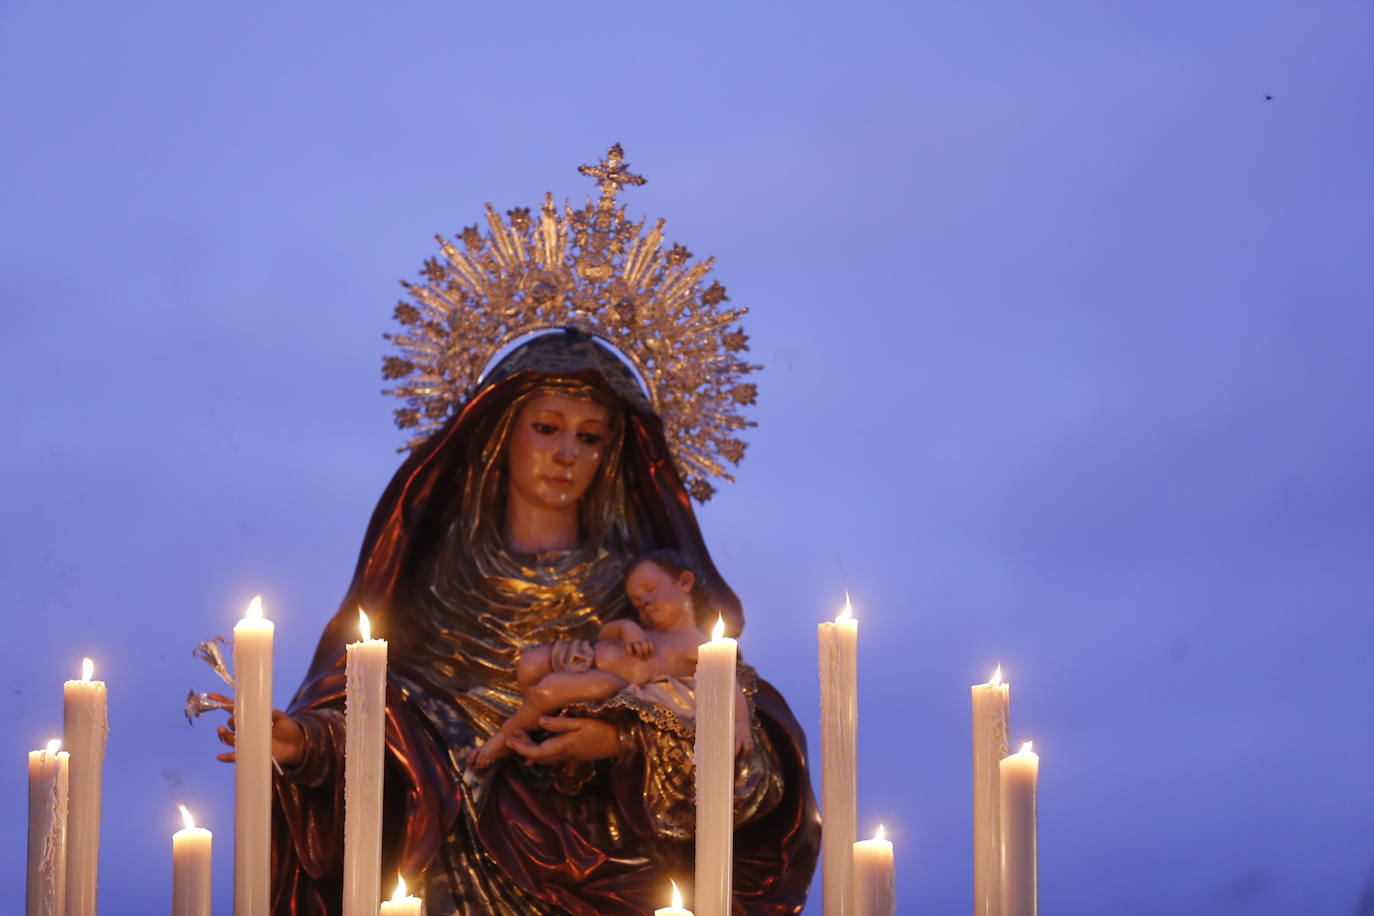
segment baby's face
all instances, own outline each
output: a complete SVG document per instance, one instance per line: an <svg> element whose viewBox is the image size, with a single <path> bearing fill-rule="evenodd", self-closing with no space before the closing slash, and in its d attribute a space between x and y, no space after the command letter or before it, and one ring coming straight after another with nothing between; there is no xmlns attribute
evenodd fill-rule
<svg viewBox="0 0 1374 916"><path fill-rule="evenodd" d="M645 561L634 569L626 579L626 591L642 625L651 630L664 631L672 628L691 615L691 592L694 581L693 573L685 571L677 578L651 561Z"/></svg>

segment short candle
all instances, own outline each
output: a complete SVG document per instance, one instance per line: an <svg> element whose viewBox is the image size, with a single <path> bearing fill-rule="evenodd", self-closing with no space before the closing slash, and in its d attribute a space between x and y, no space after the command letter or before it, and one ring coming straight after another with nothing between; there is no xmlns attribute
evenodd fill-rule
<svg viewBox="0 0 1374 916"><path fill-rule="evenodd" d="M895 916L895 875L893 845L886 837L883 826L879 825L874 838L855 842L853 846L854 874L854 916Z"/></svg>
<svg viewBox="0 0 1374 916"><path fill-rule="evenodd" d="M178 805L185 826L173 834L173 916L211 916L212 833L207 829L196 826L190 812L185 805Z"/></svg>
<svg viewBox="0 0 1374 916"><path fill-rule="evenodd" d="M681 894L674 880L670 882L671 888L672 904L668 907L656 909L653 916L693 916L692 912L684 908Z"/></svg>
<svg viewBox="0 0 1374 916"><path fill-rule="evenodd" d="M1000 814L1002 851L1001 887L1003 916L1034 916L1038 913L1037 865L1037 789L1039 756L1032 751L1031 742L1026 742L1019 752L1000 760Z"/></svg>
<svg viewBox="0 0 1374 916"><path fill-rule="evenodd" d="M378 916L421 916L421 908L422 902L420 898L407 894L407 886L402 875L398 875L398 881L396 889L390 901L383 901L378 912Z"/></svg>
<svg viewBox="0 0 1374 916"><path fill-rule="evenodd" d="M27 916L64 916L65 911L69 774L69 753L60 749L61 741L52 740L45 749L30 752L28 758L29 817L28 826Z"/></svg>

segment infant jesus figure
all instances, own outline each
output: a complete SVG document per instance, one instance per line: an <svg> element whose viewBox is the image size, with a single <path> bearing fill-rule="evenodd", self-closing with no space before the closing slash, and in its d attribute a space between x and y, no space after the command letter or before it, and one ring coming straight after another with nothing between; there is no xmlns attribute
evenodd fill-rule
<svg viewBox="0 0 1374 916"><path fill-rule="evenodd" d="M609 622L600 629L596 643L578 639L539 646L521 654L517 664L517 678L524 695L523 703L469 759L472 766L483 770L511 753L509 739L537 727L542 716L555 714L571 704L587 704L611 698L622 691L633 691L642 699L652 698L658 685L693 685L699 645L707 640L696 622L697 603L705 601L705 589L683 554L674 549L659 549L640 556L626 568L625 589L640 622L625 618ZM743 691L737 691L735 706L735 754L752 749L751 723Z"/></svg>

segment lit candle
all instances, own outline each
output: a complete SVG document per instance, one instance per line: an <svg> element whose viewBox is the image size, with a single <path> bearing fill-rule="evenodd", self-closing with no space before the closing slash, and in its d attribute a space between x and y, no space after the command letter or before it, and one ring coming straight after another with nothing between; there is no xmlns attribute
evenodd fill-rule
<svg viewBox="0 0 1374 916"><path fill-rule="evenodd" d="M723 618L714 626L711 641L699 646L696 674L696 715L694 757L696 788L696 858L695 903L701 916L727 916L731 913L733 845L734 759L734 723L737 651L736 640L724 636Z"/></svg>
<svg viewBox="0 0 1374 916"><path fill-rule="evenodd" d="M345 796L343 916L374 916L380 897L381 842L385 721L386 717L385 692L388 643L384 640L371 638L368 616L359 608L361 641L346 646L345 769L344 784Z"/></svg>
<svg viewBox="0 0 1374 916"><path fill-rule="evenodd" d="M895 916L895 869L892 843L886 839L884 828L880 825L873 839L857 841L853 846L855 900L854 910L855 916Z"/></svg>
<svg viewBox="0 0 1374 916"><path fill-rule="evenodd" d="M654 911L654 916L693 916L692 912L684 908L681 894L674 881L670 881L672 896L672 903L670 907L659 908Z"/></svg>
<svg viewBox="0 0 1374 916"><path fill-rule="evenodd" d="M178 805L184 822L184 828L173 833L173 895L172 916L211 916L212 834L208 829L196 827L190 812L184 805Z"/></svg>
<svg viewBox="0 0 1374 916"><path fill-rule="evenodd" d="M1019 752L1000 761L1000 813L1002 852L1001 884L1002 890L1002 916L1034 916L1038 911L1037 886L1037 789L1039 756L1032 751L1031 742L1026 742Z"/></svg>
<svg viewBox="0 0 1374 916"><path fill-rule="evenodd" d="M857 778L857 623L847 593L845 607L833 622L820 623L818 630L821 691L823 911L824 916L850 916L853 904L853 845L857 839L856 812Z"/></svg>
<svg viewBox="0 0 1374 916"><path fill-rule="evenodd" d="M63 743L70 754L67 883L66 898L67 916L94 916L96 909L103 764L108 734L107 692L105 682L92 680L95 666L90 658L83 658L81 680L69 680L64 683L64 722Z"/></svg>
<svg viewBox="0 0 1374 916"><path fill-rule="evenodd" d="M1009 684L1003 682L1002 670L999 665L987 684L972 685L973 791L973 844L974 916L1001 916L999 887L1001 862L999 798L999 762L1008 755Z"/></svg>
<svg viewBox="0 0 1374 916"><path fill-rule="evenodd" d="M272 771L271 751L272 673L274 624L263 617L261 596L252 598L244 617L235 625L233 644L236 796L235 801L234 916L268 916L270 900L271 811Z"/></svg>
<svg viewBox="0 0 1374 916"><path fill-rule="evenodd" d="M421 899L415 896L407 895L405 882L402 876L398 875L398 884L393 896L390 901L383 901L378 912L378 916L421 916Z"/></svg>
<svg viewBox="0 0 1374 916"><path fill-rule="evenodd" d="M30 751L28 759L29 814L28 827L27 888L26 916L65 916L68 796L69 790L69 752L59 750L61 742L53 739L44 750Z"/></svg>

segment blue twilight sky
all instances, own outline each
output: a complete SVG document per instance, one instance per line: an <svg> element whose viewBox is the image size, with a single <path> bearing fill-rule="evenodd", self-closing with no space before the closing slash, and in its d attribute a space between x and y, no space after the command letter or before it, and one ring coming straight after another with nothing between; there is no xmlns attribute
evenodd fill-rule
<svg viewBox="0 0 1374 916"><path fill-rule="evenodd" d="M1364 687L1374 630L1374 431L1367 406L1374 379L1374 10L1365 2L722 3L642 4L2 3L0 7L0 426L4 427L0 753L0 883L18 894L23 870L24 753L60 730L60 684L91 654L113 698L103 846L103 912L140 914L167 906L175 801L186 801L217 834L217 904L229 911L232 780L207 723L189 729L179 711L188 686L213 686L190 647L229 628L256 591L278 623L278 705L288 698L349 578L365 521L399 457L378 367L398 290L446 234L477 221L485 201L504 209L593 191L573 170L619 140L649 185L625 194L632 214L666 218L669 239L714 256L765 370L750 451L739 478L700 514L718 565L747 603L746 653L783 691L816 737L815 623L834 614L848 585L862 621L861 831L885 821L896 840L902 913L956 914L970 909L968 688L1002 662L1013 685L1013 732L1042 751L1041 892L1046 914L1374 914L1374 728Z"/></svg>

